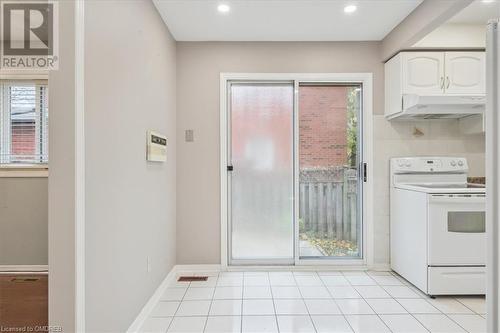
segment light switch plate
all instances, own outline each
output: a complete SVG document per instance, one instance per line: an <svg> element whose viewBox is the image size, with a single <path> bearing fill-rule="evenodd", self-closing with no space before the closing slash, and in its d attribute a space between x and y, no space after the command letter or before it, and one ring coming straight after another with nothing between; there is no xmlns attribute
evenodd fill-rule
<svg viewBox="0 0 500 333"><path fill-rule="evenodd" d="M153 131L147 131L147 152L146 157L147 161L160 162L166 162L166 154L167 140L166 136L165 136Z"/></svg>
<svg viewBox="0 0 500 333"><path fill-rule="evenodd" d="M194 130L190 129L186 130L185 131L185 141L188 142L193 142L194 140Z"/></svg>

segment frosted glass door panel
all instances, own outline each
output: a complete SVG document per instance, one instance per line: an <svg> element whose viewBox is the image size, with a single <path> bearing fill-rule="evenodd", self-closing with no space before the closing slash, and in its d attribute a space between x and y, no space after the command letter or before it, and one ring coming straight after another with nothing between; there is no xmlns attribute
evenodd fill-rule
<svg viewBox="0 0 500 333"><path fill-rule="evenodd" d="M233 83L230 88L230 161L235 169L230 174L230 189L231 217L230 240L231 244L230 257L231 261L240 260L268 261L288 259L292 260L294 255L293 200L293 107L294 99L292 83Z"/></svg>

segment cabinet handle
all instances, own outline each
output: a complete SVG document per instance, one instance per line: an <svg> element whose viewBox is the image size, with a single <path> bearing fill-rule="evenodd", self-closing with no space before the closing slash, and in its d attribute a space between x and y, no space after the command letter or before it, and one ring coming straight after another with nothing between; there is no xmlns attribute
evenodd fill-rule
<svg viewBox="0 0 500 333"><path fill-rule="evenodd" d="M446 89L448 89L450 85L450 80L448 76L446 77L447 83Z"/></svg>
<svg viewBox="0 0 500 333"><path fill-rule="evenodd" d="M440 88L443 89L444 89L444 77L441 77L440 80Z"/></svg>

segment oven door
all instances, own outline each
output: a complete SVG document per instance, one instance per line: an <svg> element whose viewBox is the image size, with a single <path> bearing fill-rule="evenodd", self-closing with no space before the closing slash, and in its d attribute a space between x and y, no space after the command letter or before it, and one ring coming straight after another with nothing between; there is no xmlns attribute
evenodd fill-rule
<svg viewBox="0 0 500 333"><path fill-rule="evenodd" d="M428 250L428 261L430 266L485 265L486 261L485 207L485 196L480 194L463 194L441 195L429 195L428 228L429 237Z"/></svg>

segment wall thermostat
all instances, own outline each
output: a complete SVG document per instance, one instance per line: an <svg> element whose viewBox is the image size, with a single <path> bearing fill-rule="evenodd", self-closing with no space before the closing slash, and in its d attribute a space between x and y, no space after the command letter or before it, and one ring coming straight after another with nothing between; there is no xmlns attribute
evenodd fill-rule
<svg viewBox="0 0 500 333"><path fill-rule="evenodd" d="M166 136L160 134L153 131L147 131L147 153L146 155L147 161L160 162L166 162L166 152L167 140Z"/></svg>

